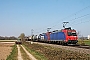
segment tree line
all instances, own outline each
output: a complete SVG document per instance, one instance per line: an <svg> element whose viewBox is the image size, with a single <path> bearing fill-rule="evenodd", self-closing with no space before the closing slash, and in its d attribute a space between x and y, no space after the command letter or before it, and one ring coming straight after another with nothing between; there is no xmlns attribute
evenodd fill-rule
<svg viewBox="0 0 90 60"><path fill-rule="evenodd" d="M6 37L0 36L0 40L17 40L17 37L12 36L10 37L4 36Z"/></svg>
<svg viewBox="0 0 90 60"><path fill-rule="evenodd" d="M25 37L26 38L24 33L21 33L19 37L11 36L10 37L4 36L6 37L0 36L0 40L17 40L18 38L22 40L23 41L25 41Z"/></svg>

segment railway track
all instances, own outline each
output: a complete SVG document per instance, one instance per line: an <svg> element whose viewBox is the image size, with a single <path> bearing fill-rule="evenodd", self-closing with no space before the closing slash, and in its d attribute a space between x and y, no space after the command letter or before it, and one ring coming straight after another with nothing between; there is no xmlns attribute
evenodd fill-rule
<svg viewBox="0 0 90 60"><path fill-rule="evenodd" d="M78 45L69 45L67 46L75 47L79 48L90 49L90 46L88 45L82 45L76 44Z"/></svg>
<svg viewBox="0 0 90 60"><path fill-rule="evenodd" d="M75 44L70 44L68 45L67 46L80 48L86 49L90 49L90 46L89 45L85 45ZM62 44L52 43L47 43L50 44L60 45ZM62 46L66 46L67 45L62 45ZM40 43L42 43L41 41ZM44 43L46 43L45 41Z"/></svg>
<svg viewBox="0 0 90 60"><path fill-rule="evenodd" d="M67 46L73 47L86 49L90 49L90 46L88 45L84 45L74 44L71 44L67 45ZM50 44L59 45L61 44L51 43L47 43ZM62 46L66 46L66 45L60 45ZM38 43L43 43L41 42L40 42ZM44 43L46 43L45 41Z"/></svg>

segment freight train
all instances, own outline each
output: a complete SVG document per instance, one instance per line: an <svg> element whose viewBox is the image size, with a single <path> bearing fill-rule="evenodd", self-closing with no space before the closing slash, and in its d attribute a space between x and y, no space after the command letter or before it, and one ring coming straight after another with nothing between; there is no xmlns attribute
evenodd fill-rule
<svg viewBox="0 0 90 60"><path fill-rule="evenodd" d="M65 28L61 30L57 30L52 32L48 32L37 35L33 35L31 39L29 40L35 41L39 41L53 43L57 43L66 45L69 44L76 44L78 41L78 39L76 31L77 30L71 29L71 27L67 28Z"/></svg>

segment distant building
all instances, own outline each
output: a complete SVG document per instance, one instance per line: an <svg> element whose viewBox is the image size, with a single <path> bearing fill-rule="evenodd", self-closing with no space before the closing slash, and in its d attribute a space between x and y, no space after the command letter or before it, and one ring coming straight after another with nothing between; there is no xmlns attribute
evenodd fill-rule
<svg viewBox="0 0 90 60"><path fill-rule="evenodd" d="M90 39L90 35L88 35L88 39Z"/></svg>

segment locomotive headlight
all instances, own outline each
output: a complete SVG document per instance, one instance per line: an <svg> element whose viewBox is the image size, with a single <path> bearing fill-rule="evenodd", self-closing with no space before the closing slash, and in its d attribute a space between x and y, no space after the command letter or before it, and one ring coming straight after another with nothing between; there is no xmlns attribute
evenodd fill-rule
<svg viewBox="0 0 90 60"><path fill-rule="evenodd" d="M74 37L76 37L75 35Z"/></svg>

